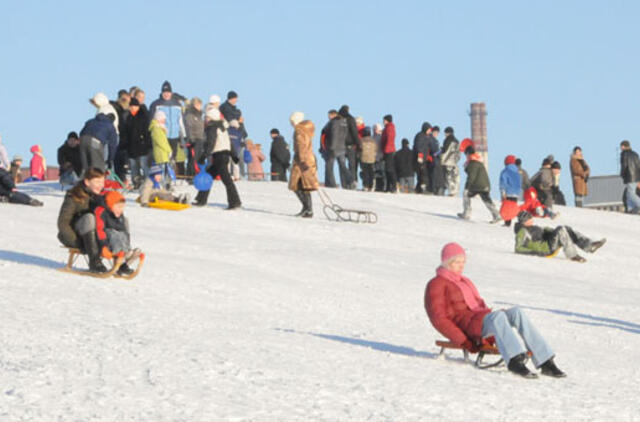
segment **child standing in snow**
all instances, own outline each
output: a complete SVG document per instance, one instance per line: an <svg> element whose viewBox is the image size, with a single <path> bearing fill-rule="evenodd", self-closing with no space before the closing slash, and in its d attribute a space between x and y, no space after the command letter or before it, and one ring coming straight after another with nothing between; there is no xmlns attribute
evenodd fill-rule
<svg viewBox="0 0 640 422"><path fill-rule="evenodd" d="M31 178L41 181L45 180L46 168L46 160L42 154L42 150L40 145L33 145L30 150L31 153L34 153L30 163L30 174Z"/></svg>
<svg viewBox="0 0 640 422"><path fill-rule="evenodd" d="M573 261L580 262L587 261L577 253L576 246L581 249L591 254L604 245L607 239L602 239L598 241L593 241L580 233L567 226L559 226L554 229L547 227L544 228L534 225L533 219L532 215L525 211L521 211L518 215L518 223L513 227L516 235L515 246L515 252L519 254L528 254L542 256L552 256L562 248L566 256Z"/></svg>
<svg viewBox="0 0 640 422"><path fill-rule="evenodd" d="M134 272L129 266L130 263L140 256L140 248L132 249L130 245L130 237L128 221L123 214L125 206L125 198L118 191L110 191L104 197L104 204L96 207L94 211L96 220L96 229L98 242L102 252L102 256L106 258L112 258L114 254L124 252L125 261L118 270L118 275L129 275Z"/></svg>
<svg viewBox="0 0 640 422"><path fill-rule="evenodd" d="M501 216L505 222L505 226L510 226L511 220L517 216L518 210L517 202L521 194L521 176L515 163L516 161L516 157L512 155L508 155L504 162L505 166L500 175L500 181L499 185L502 201L502 205L500 211Z"/></svg>

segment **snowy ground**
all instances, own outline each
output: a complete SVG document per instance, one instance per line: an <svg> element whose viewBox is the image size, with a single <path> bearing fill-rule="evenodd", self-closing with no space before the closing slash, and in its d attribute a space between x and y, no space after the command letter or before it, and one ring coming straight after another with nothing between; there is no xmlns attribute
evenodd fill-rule
<svg viewBox="0 0 640 422"><path fill-rule="evenodd" d="M327 222L322 215L318 197L314 195L316 217L310 221L290 217L300 209L296 197L281 183L239 183L244 211L224 212L224 190L217 182L208 207L177 212L144 209L131 202L126 212L131 222L134 243L147 253L147 262L140 276L133 281L101 280L56 272L67 256L56 240L56 218L63 194L51 183L24 187L46 203L40 208L1 204L2 238L0 257L0 421L417 421L640 420L638 393L640 346L640 218L625 215L567 208L553 224L568 224L594 238L607 237L607 245L581 265L561 257L550 259L513 255L513 230L487 224L490 215L476 198L472 223L457 220L461 199L353 192L330 190L330 194L343 206L371 209L379 214L379 224L365 225ZM482 371L462 363L460 354L451 352L447 360L437 360L434 340L441 338L430 325L423 308L423 290L438 264L440 247L448 241L458 241L468 249L467 273L493 308L521 304L557 352L557 364L570 375L565 379L524 380L508 373L504 367Z"/></svg>

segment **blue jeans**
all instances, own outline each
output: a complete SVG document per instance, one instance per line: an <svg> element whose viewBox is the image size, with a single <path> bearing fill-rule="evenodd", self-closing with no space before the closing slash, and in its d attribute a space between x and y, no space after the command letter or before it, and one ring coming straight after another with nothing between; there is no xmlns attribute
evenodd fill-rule
<svg viewBox="0 0 640 422"><path fill-rule="evenodd" d="M496 344L505 362L508 364L513 357L529 350L532 352L532 360L536 368L540 367L544 363L549 359L553 357L554 353L541 335L531 323L525 313L518 307L514 307L506 310L500 310L489 313L484 317L482 331L482 338L494 336L496 340ZM526 349L515 334L512 327L516 329L524 342Z"/></svg>
<svg viewBox="0 0 640 422"><path fill-rule="evenodd" d="M630 212L632 212L637 209L640 209L640 197L636 194L637 182L633 182L625 184L626 190L626 197L627 207Z"/></svg>
<svg viewBox="0 0 640 422"><path fill-rule="evenodd" d="M147 177L149 172L148 157L147 155L145 155L135 158L130 158L129 160L132 182L136 176L141 176L145 179Z"/></svg>

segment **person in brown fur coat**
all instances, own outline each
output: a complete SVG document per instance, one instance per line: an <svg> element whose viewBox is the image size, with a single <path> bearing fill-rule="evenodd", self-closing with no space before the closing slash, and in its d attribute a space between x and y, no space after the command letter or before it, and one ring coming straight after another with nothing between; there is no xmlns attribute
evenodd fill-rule
<svg viewBox="0 0 640 422"><path fill-rule="evenodd" d="M316 159L313 153L312 142L315 128L313 123L308 120L304 120L304 115L300 112L296 112L291 115L290 121L294 128L294 156L289 185L289 189L294 191L303 206L301 211L296 215L305 218L309 218L313 217L313 213L311 192L317 190L319 186L317 175L317 168Z"/></svg>

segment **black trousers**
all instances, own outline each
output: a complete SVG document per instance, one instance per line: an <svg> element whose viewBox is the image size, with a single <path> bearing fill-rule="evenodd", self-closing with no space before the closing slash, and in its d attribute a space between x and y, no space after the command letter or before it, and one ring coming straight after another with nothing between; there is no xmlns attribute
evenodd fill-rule
<svg viewBox="0 0 640 422"><path fill-rule="evenodd" d="M421 163L416 163L417 185L415 189L416 193L423 193L428 191L429 187L429 175L427 166L425 162Z"/></svg>
<svg viewBox="0 0 640 422"><path fill-rule="evenodd" d="M228 206L232 208L240 206L241 203L238 192L229 171L230 152L224 151L212 155L213 163L206 171L215 179L218 175L225 186L227 197ZM206 191L206 197L208 197L209 191Z"/></svg>
<svg viewBox="0 0 640 422"><path fill-rule="evenodd" d="M372 163L362 163L362 173L363 187L366 189L370 189L373 187L374 177L374 164Z"/></svg>
<svg viewBox="0 0 640 422"><path fill-rule="evenodd" d="M396 177L394 157L394 153L385 153L384 156L385 171L386 179L386 192L397 192L397 182Z"/></svg>

